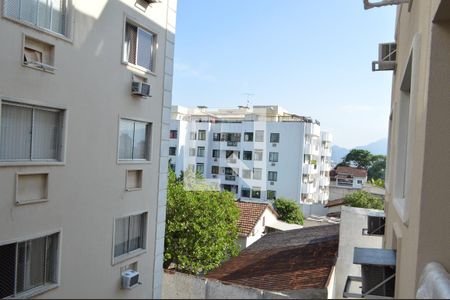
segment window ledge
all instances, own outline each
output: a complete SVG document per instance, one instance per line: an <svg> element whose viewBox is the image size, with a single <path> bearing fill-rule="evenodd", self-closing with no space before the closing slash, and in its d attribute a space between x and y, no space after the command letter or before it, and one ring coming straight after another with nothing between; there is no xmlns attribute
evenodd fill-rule
<svg viewBox="0 0 450 300"><path fill-rule="evenodd" d="M13 167L20 166L65 166L66 162L56 161L0 161L0 167L4 167L15 166Z"/></svg>
<svg viewBox="0 0 450 300"><path fill-rule="evenodd" d="M121 165L132 164L137 165L142 164L150 164L153 162L150 160L119 160L118 159L117 164Z"/></svg>
<svg viewBox="0 0 450 300"><path fill-rule="evenodd" d="M47 73L51 74L55 74L55 71L57 69L52 66L53 70L46 68L39 67L34 65L35 64L27 64L23 62L22 61L22 66L32 69Z"/></svg>
<svg viewBox="0 0 450 300"><path fill-rule="evenodd" d="M397 212L397 213L405 226L408 226L409 224L409 215L407 211L406 204L406 199L404 198L395 198L393 202L395 208Z"/></svg>
<svg viewBox="0 0 450 300"><path fill-rule="evenodd" d="M112 262L112 264L113 266L117 264L146 253L147 251L148 250L144 249L141 248L128 253L122 255L117 257L113 257Z"/></svg>
<svg viewBox="0 0 450 300"><path fill-rule="evenodd" d="M126 61L122 61L122 64L126 66L128 69L134 73L136 73L136 75L141 76L145 74L152 75L150 76L157 77L157 74L154 72L150 70L145 68L138 65L133 64Z"/></svg>
<svg viewBox="0 0 450 300"><path fill-rule="evenodd" d="M140 191L143 189L141 188L126 188L125 190L128 192L136 191Z"/></svg>
<svg viewBox="0 0 450 300"><path fill-rule="evenodd" d="M8 297L5 299L26 299L34 297L54 289L59 287L59 284L50 284L46 285L40 286L30 290L16 295L16 297Z"/></svg>
<svg viewBox="0 0 450 300"><path fill-rule="evenodd" d="M38 199L34 200L19 201L15 201L15 204L18 206L22 206L31 204L35 204L40 203L47 202L50 200L46 199Z"/></svg>

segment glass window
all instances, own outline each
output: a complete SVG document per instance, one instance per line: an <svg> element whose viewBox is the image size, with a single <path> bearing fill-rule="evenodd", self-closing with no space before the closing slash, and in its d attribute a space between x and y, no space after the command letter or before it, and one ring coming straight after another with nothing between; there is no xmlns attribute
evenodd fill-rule
<svg viewBox="0 0 450 300"><path fill-rule="evenodd" d="M241 191L241 197L248 198L250 198L250 194L251 190L248 188L242 188Z"/></svg>
<svg viewBox="0 0 450 300"><path fill-rule="evenodd" d="M150 130L150 123L143 122L125 119L121 119L120 122L119 149L119 160L150 160L149 150Z"/></svg>
<svg viewBox="0 0 450 300"><path fill-rule="evenodd" d="M264 131L262 130L256 130L255 133L255 142L264 142Z"/></svg>
<svg viewBox="0 0 450 300"><path fill-rule="evenodd" d="M260 199L261 197L261 189L258 187L253 187L252 190L252 198Z"/></svg>
<svg viewBox="0 0 450 300"><path fill-rule="evenodd" d="M243 151L243 160L252 160L252 151Z"/></svg>
<svg viewBox="0 0 450 300"><path fill-rule="evenodd" d="M196 149L194 148L189 148L189 156L193 157L194 156L196 155Z"/></svg>
<svg viewBox="0 0 450 300"><path fill-rule="evenodd" d="M277 181L277 172L273 171L269 171L268 174L268 181Z"/></svg>
<svg viewBox="0 0 450 300"><path fill-rule="evenodd" d="M63 112L60 110L49 109L32 106L2 103L1 108L0 139L0 161L7 161L41 160L50 161L57 161L61 160L60 154L62 145L62 126Z"/></svg>
<svg viewBox="0 0 450 300"><path fill-rule="evenodd" d="M201 146L200 145L197 149L197 157L204 157L205 155L205 147Z"/></svg>
<svg viewBox="0 0 450 300"><path fill-rule="evenodd" d="M243 172L242 177L245 179L251 179L251 170L249 170L243 169Z"/></svg>
<svg viewBox="0 0 450 300"><path fill-rule="evenodd" d="M197 163L196 166L196 172L202 174L203 176L204 172L204 163Z"/></svg>
<svg viewBox="0 0 450 300"><path fill-rule="evenodd" d="M126 254L138 249L145 249L145 231L147 212L142 214L134 215L122 218L116 219L115 222L115 228L114 251L114 257L118 257L122 255Z"/></svg>
<svg viewBox="0 0 450 300"><path fill-rule="evenodd" d="M263 150L255 150L254 155L254 160L257 161L262 161L263 159Z"/></svg>
<svg viewBox="0 0 450 300"><path fill-rule="evenodd" d="M213 149L212 153L212 157L215 158L220 158L220 150L216 149Z"/></svg>
<svg viewBox="0 0 450 300"><path fill-rule="evenodd" d="M221 136L220 133L213 133L213 141L220 141L221 140Z"/></svg>
<svg viewBox="0 0 450 300"><path fill-rule="evenodd" d="M177 139L177 130L170 130L170 139Z"/></svg>
<svg viewBox="0 0 450 300"><path fill-rule="evenodd" d="M278 158L279 154L278 152L269 152L269 161L272 162L278 162Z"/></svg>
<svg viewBox="0 0 450 300"><path fill-rule="evenodd" d="M211 169L211 173L214 174L219 174L219 167L217 166L212 166Z"/></svg>
<svg viewBox="0 0 450 300"><path fill-rule="evenodd" d="M196 138L196 132L190 132L190 140L196 140L197 136Z"/></svg>
<svg viewBox="0 0 450 300"><path fill-rule="evenodd" d="M275 200L276 198L276 191L272 190L268 190L267 193L267 200Z"/></svg>
<svg viewBox="0 0 450 300"><path fill-rule="evenodd" d="M199 130L198 133L198 140L206 140L206 131L204 130Z"/></svg>
<svg viewBox="0 0 450 300"><path fill-rule="evenodd" d="M176 147L169 147L169 155L171 156L175 156L176 154Z"/></svg>
<svg viewBox="0 0 450 300"><path fill-rule="evenodd" d="M262 176L262 169L260 168L254 168L253 171L253 179L260 180L261 180Z"/></svg>
<svg viewBox="0 0 450 300"><path fill-rule="evenodd" d="M273 143L279 143L280 135L279 133L271 133L270 136L270 142Z"/></svg>
<svg viewBox="0 0 450 300"><path fill-rule="evenodd" d="M35 288L42 287L49 284L57 284L58 272L59 233L54 234L16 243L7 244L0 246L0 264L1 268L0 277L0 298L13 297L20 297L20 294Z"/></svg>
<svg viewBox="0 0 450 300"><path fill-rule="evenodd" d="M155 35L139 27L127 22L126 24L125 43L124 41L125 60L132 64L138 65L144 68L153 71L153 59L154 45Z"/></svg>
<svg viewBox="0 0 450 300"><path fill-rule="evenodd" d="M6 16L30 23L34 25L59 34L66 35L66 15L67 17L66 8L66 0L5 0L4 2L5 14Z"/></svg>
<svg viewBox="0 0 450 300"><path fill-rule="evenodd" d="M251 132L245 132L244 135L244 142L252 142L253 140L253 133Z"/></svg>

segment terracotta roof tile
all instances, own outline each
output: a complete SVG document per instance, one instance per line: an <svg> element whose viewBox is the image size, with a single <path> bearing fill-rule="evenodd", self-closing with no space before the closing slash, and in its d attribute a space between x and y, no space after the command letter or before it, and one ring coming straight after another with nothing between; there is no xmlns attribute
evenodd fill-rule
<svg viewBox="0 0 450 300"><path fill-rule="evenodd" d="M338 248L339 225L326 225L281 232L276 232L268 234L241 252L238 256L231 259L215 270L209 273L206 277L256 288L273 291L285 291L313 288L325 288L330 274L336 260Z"/></svg>
<svg viewBox="0 0 450 300"><path fill-rule="evenodd" d="M367 175L367 171L366 169L350 167L342 166L340 166L336 168L336 171L337 175L345 174L349 174L354 176L357 177L366 177Z"/></svg>
<svg viewBox="0 0 450 300"><path fill-rule="evenodd" d="M260 218L265 210L268 208L270 209L276 214L273 210L269 204L260 203L246 202L237 201L236 204L240 211L240 215L238 223L238 230L240 235L249 236Z"/></svg>
<svg viewBox="0 0 450 300"><path fill-rule="evenodd" d="M337 206L341 205L345 205L346 201L345 199L337 199L333 200L329 200L326 205L324 205L325 208Z"/></svg>

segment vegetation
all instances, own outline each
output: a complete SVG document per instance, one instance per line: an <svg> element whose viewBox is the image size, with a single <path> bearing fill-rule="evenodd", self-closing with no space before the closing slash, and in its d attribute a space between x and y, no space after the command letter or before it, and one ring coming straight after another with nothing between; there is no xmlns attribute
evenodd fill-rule
<svg viewBox="0 0 450 300"><path fill-rule="evenodd" d="M339 166L354 166L358 168L362 168L368 170L368 179L380 179L384 180L385 176L386 160L386 156L382 155L374 155L369 152L370 151L358 149L352 149L343 159Z"/></svg>
<svg viewBox="0 0 450 300"><path fill-rule="evenodd" d="M384 205L382 199L369 193L365 191L357 191L350 194L349 194L344 197L346 204L352 207L368 208L373 209L378 209L382 210L384 209Z"/></svg>
<svg viewBox="0 0 450 300"><path fill-rule="evenodd" d="M288 223L292 224L296 224L303 225L304 217L301 210L299 205L294 200L283 198L278 198L273 202L273 206L276 211L279 215L281 220Z"/></svg>
<svg viewBox="0 0 450 300"><path fill-rule="evenodd" d="M239 210L235 204L234 197L232 193L203 190L197 188L187 190L184 185L184 181L177 177L173 171L169 169L169 178L168 185L164 264L165 268L172 267L182 272L193 274L203 274L217 267L225 260L238 254L239 248L237 243L238 231L237 222L239 218ZM184 178L191 176L188 172L184 172Z"/></svg>
<svg viewBox="0 0 450 300"><path fill-rule="evenodd" d="M368 181L368 182L373 185L378 187L383 188L385 187L385 182L382 178L376 179L373 178Z"/></svg>

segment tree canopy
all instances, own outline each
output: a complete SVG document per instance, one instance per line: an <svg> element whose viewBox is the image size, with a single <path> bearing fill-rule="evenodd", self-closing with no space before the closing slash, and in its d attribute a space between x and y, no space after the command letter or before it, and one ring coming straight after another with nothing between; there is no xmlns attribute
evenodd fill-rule
<svg viewBox="0 0 450 300"><path fill-rule="evenodd" d="M167 198L167 207L164 262L166 268L170 266L182 272L193 274L203 274L217 267L225 260L238 254L239 248L237 243L238 233L237 222L239 218L239 210L235 204L234 195L228 192L193 190L186 190L182 181L178 180L174 172L169 169L169 176Z"/></svg>
<svg viewBox="0 0 450 300"><path fill-rule="evenodd" d="M352 166L365 169L368 171L368 179L385 179L386 155L374 155L367 150L357 149L352 149L343 159L343 161L337 166Z"/></svg>
<svg viewBox="0 0 450 300"><path fill-rule="evenodd" d="M299 205L293 200L285 198L278 198L273 202L273 206L277 213L279 214L280 220L292 224L296 224L303 225L304 217L301 210Z"/></svg>
<svg viewBox="0 0 450 300"><path fill-rule="evenodd" d="M374 209L380 209L380 210L384 209L384 204L381 198L380 198L369 193L365 191L360 190L347 195L344 197L346 205L348 205L352 207L356 207Z"/></svg>

